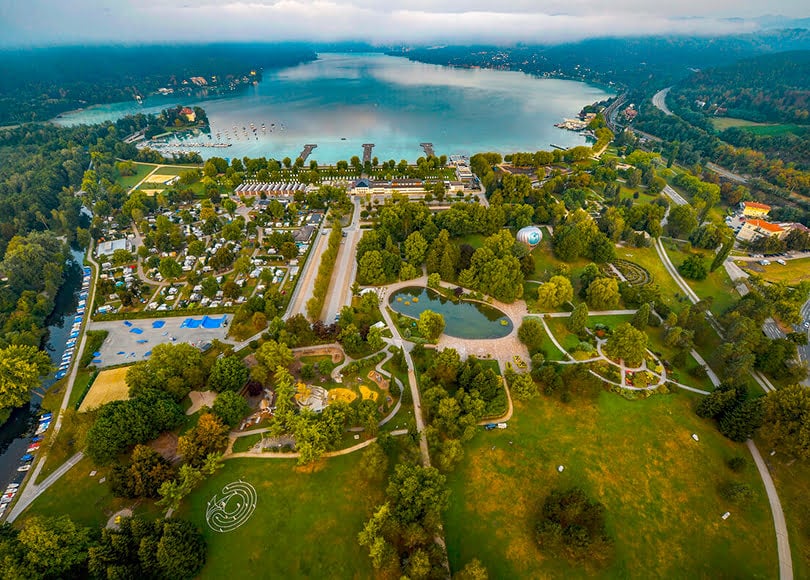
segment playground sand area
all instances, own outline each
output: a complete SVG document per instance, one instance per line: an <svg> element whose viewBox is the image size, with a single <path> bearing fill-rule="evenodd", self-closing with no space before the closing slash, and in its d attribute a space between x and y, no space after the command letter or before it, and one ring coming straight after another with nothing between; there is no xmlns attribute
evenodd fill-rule
<svg viewBox="0 0 810 580"><path fill-rule="evenodd" d="M329 402L342 402L351 403L357 398L357 394L353 391L349 389L338 387L329 390Z"/></svg>
<svg viewBox="0 0 810 580"><path fill-rule="evenodd" d="M125 400L129 398L129 390L125 380L126 373L129 367L122 367L103 371L97 376L90 390L84 398L78 412L85 412L99 407L104 404L118 400Z"/></svg>
<svg viewBox="0 0 810 580"><path fill-rule="evenodd" d="M365 385L361 384L359 388L363 401L368 399L372 400L376 402L379 397L379 393L370 389Z"/></svg>

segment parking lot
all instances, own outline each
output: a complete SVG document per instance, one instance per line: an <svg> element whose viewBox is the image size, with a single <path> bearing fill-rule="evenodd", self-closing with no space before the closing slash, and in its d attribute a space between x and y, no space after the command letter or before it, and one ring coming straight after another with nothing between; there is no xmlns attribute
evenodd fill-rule
<svg viewBox="0 0 810 580"><path fill-rule="evenodd" d="M153 348L159 344L171 342L185 342L199 346L216 339L222 340L226 336L228 327L222 324L219 328L206 328L201 325L195 328L183 326L188 317L171 317L169 318L156 318L128 321L107 321L90 323L88 330L105 330L109 333L99 351L99 355L94 357L92 364L99 368L126 363L132 363L147 359ZM197 321L202 320L201 316L190 317ZM222 315L215 315L214 318L221 318ZM159 328L153 327L156 322Z"/></svg>

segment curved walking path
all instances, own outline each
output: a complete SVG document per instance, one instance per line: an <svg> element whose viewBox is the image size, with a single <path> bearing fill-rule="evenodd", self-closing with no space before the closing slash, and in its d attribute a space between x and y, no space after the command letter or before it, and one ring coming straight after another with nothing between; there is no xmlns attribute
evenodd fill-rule
<svg viewBox="0 0 810 580"><path fill-rule="evenodd" d="M232 453L223 457L224 460L240 458L285 459L297 458L301 455L297 452L284 453L262 452L240 452L238 453ZM336 457L349 454L364 448L377 441L378 437L375 437L344 449L324 453L321 458L327 458ZM393 436L399 436L408 434L408 430L403 429L393 431L389 433ZM255 430L249 434L254 434L266 431L264 430Z"/></svg>

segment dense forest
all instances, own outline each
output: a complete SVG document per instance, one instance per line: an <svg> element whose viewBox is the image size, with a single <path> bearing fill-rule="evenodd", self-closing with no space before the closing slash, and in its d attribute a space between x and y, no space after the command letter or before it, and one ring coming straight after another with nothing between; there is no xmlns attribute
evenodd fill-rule
<svg viewBox="0 0 810 580"><path fill-rule="evenodd" d="M507 48L487 46L449 46L437 48L409 48L391 52L417 61L446 65L517 70L539 76L570 78L609 84L617 84L636 89L664 83L669 84L686 77L696 69L733 63L740 59L781 51L810 49L810 31L801 29L788 30L769 30L752 34L724 36L719 38L653 37L630 39L603 38L556 46L520 46Z"/></svg>
<svg viewBox="0 0 810 580"><path fill-rule="evenodd" d="M742 60L731 65L697 72L674 87L669 97L677 106L710 115L740 118L757 122L810 124L810 51L794 51Z"/></svg>
<svg viewBox="0 0 810 580"><path fill-rule="evenodd" d="M0 125L48 119L60 113L89 105L131 100L137 96L145 97L163 86L177 92L202 91L206 93L231 90L240 86L244 79L260 78L261 70L295 65L316 58L315 52L309 48L288 44L219 44L187 46L73 47L8 50L0 51L0 98ZM208 84L203 88L182 81L198 76L205 78ZM219 79L214 84L212 77Z"/></svg>

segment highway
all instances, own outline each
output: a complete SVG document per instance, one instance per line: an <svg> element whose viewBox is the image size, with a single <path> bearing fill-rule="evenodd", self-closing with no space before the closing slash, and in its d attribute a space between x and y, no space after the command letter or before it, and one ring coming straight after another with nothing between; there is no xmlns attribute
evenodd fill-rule
<svg viewBox="0 0 810 580"><path fill-rule="evenodd" d="M352 299L351 286L356 274L357 264L355 257L356 247L362 234L359 224L361 210L359 197L355 195L353 215L350 225L343 230L346 236L342 239L328 291L322 319L328 324L332 323L343 307L350 304Z"/></svg>
<svg viewBox="0 0 810 580"><path fill-rule="evenodd" d="M706 167L719 174L720 176L733 181L744 184L747 183L747 179L740 175L732 172L711 162L707 162Z"/></svg>
<svg viewBox="0 0 810 580"><path fill-rule="evenodd" d="M664 186L663 192L671 201L677 205L687 205L688 201L669 185L668 184Z"/></svg>
<svg viewBox="0 0 810 580"><path fill-rule="evenodd" d="M652 98L653 105L660 110L665 114L669 116L674 114L669 110L666 104L666 97L670 91L672 87L670 86L656 93Z"/></svg>

